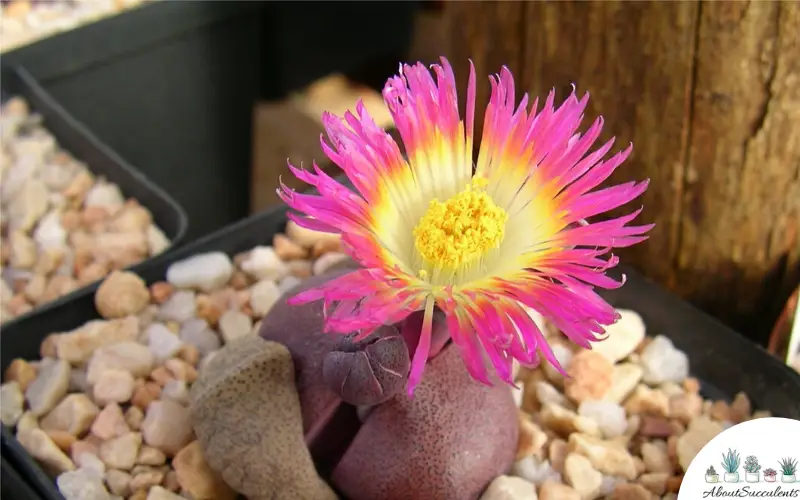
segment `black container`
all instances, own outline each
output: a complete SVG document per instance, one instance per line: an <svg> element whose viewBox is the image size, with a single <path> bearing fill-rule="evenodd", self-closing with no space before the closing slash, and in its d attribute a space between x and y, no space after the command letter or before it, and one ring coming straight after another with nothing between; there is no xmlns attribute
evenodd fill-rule
<svg viewBox="0 0 800 500"><path fill-rule="evenodd" d="M781 363L764 350L730 329L633 272L626 270L628 281L622 289L605 295L614 306L639 311L647 324L650 332L663 334L672 339L677 347L688 354L693 375L700 379L707 397L731 399L738 391L744 391L750 396L755 407L772 411L775 416L800 419L800 376ZM165 279L166 271L170 264L199 253L221 251L234 255L260 244L270 244L273 235L286 227L286 207L279 207L247 219L174 252L150 261L140 274L148 284ZM34 360L38 357L40 343L50 332L74 329L89 320L98 318L91 296L84 296L70 304L62 304L47 315L33 317L3 332L3 348L0 354L3 371L16 356ZM3 428L3 438L8 451L25 475L37 481L36 487L47 493L45 499L60 499L53 486L30 457L24 452L10 433Z"/></svg>
<svg viewBox="0 0 800 500"><path fill-rule="evenodd" d="M151 211L155 223L165 234L173 246L179 245L185 236L187 228L187 217L180 205L163 190L154 184L145 176L123 160L113 151L91 134L85 127L66 112L35 80L26 70L20 68L13 70L4 68L2 76L2 102L13 96L23 96L33 110L42 116L44 125L57 141L60 147L72 154L75 158L85 163L90 171L105 178L119 186L126 197L133 197ZM55 305L68 302L82 295L91 295L90 290L99 285L96 283L73 292L6 323L3 328L28 316L44 313L47 308ZM4 349L6 344L5 339L2 344Z"/></svg>
<svg viewBox="0 0 800 500"><path fill-rule="evenodd" d="M40 496L34 492L30 485L26 482L5 458L4 456L0 465L2 473L0 480L0 496L5 500L40 500Z"/></svg>
<svg viewBox="0 0 800 500"><path fill-rule="evenodd" d="M265 55L262 76L264 99L279 99L285 97L287 93L310 84L315 80L335 72L343 73L371 86L382 87L388 77L395 73L400 62L405 60L411 41L415 15L420 9L419 1L366 2L342 1L268 2L265 7L263 32Z"/></svg>
<svg viewBox="0 0 800 500"><path fill-rule="evenodd" d="M42 40L3 55L4 65L25 67L60 104L124 158L134 164L156 183L171 193L192 216L189 238L193 239L246 216L248 209L252 107L257 98L262 50L260 35L262 2L236 1L158 1Z"/></svg>

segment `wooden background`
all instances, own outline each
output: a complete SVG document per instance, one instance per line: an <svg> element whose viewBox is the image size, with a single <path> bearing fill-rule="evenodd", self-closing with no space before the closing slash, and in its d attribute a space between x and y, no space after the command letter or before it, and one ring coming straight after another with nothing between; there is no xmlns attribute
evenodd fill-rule
<svg viewBox="0 0 800 500"><path fill-rule="evenodd" d="M643 200L645 210L639 220L657 223L648 242L620 253L624 261L756 340L763 343L784 302L800 279L800 15L800 2L741 2L623 2L606 0L595 2L445 2L443 34L445 51L464 85L469 57L474 61L479 79L478 103L487 102L489 86L485 76L507 65L514 73L520 90L543 97L554 86L562 100L572 83L591 94L587 124L599 113L605 117L606 138L615 135L620 148L633 141L634 154L617 172L611 182L647 178L652 182Z"/></svg>

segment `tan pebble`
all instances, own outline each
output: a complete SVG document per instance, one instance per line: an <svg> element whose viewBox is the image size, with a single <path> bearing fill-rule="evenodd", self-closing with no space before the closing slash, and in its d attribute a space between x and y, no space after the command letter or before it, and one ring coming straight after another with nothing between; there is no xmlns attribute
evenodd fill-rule
<svg viewBox="0 0 800 500"><path fill-rule="evenodd" d="M192 497L198 500L225 499L232 499L236 497L236 493L212 470L206 462L199 441L193 441L181 450L172 461L172 465L177 475L178 482L182 488L190 493Z"/></svg>
<svg viewBox="0 0 800 500"><path fill-rule="evenodd" d="M160 305L163 304L172 296L174 289L173 285L167 282L161 282L153 283L150 287L150 296L153 302Z"/></svg>
<svg viewBox="0 0 800 500"><path fill-rule="evenodd" d="M91 433L103 440L112 439L123 435L127 433L131 430L126 421L120 407L117 403L110 403L98 414L91 427Z"/></svg>
<svg viewBox="0 0 800 500"><path fill-rule="evenodd" d="M60 334L49 334L40 345L40 356L43 358L55 358L57 355L57 346L60 338Z"/></svg>
<svg viewBox="0 0 800 500"><path fill-rule="evenodd" d="M99 313L106 319L119 318L139 313L150 302L150 293L144 281L134 273L126 271L113 271L99 286L95 294L95 305Z"/></svg>
<svg viewBox="0 0 800 500"><path fill-rule="evenodd" d="M173 470L171 470L166 473L163 483L163 486L169 491L174 492L178 492L180 489L180 484L178 480L177 473Z"/></svg>
<svg viewBox="0 0 800 500"><path fill-rule="evenodd" d="M82 218L80 213L74 210L66 210L61 216L60 222L63 228L69 231L73 231L79 228L82 223Z"/></svg>
<svg viewBox="0 0 800 500"><path fill-rule="evenodd" d="M146 382L143 386L135 389L130 402L142 410L145 410L152 402L160 397L161 391L161 387L154 382Z"/></svg>
<svg viewBox="0 0 800 500"><path fill-rule="evenodd" d="M662 472L657 472L655 473L646 473L641 475L638 479L639 484L640 484L648 490L653 493L660 496L667 492L667 481L670 476L668 473Z"/></svg>
<svg viewBox="0 0 800 500"><path fill-rule="evenodd" d="M575 452L587 457L594 467L603 474L618 476L631 480L636 478L636 466L632 456L626 448L615 443L580 434L571 434L568 440L568 447L571 452Z"/></svg>
<svg viewBox="0 0 800 500"><path fill-rule="evenodd" d="M28 429L21 433L18 427L17 439L24 449L36 459L57 473L75 470L75 465L72 461L53 441L43 430L36 428Z"/></svg>
<svg viewBox="0 0 800 500"><path fill-rule="evenodd" d="M642 415L630 415L627 419L627 427L625 435L629 437L633 436L640 432L642 421Z"/></svg>
<svg viewBox="0 0 800 500"><path fill-rule="evenodd" d="M316 276L322 275L337 265L349 260L351 258L346 253L340 252L329 252L322 255L317 259L316 259L312 265L312 274Z"/></svg>
<svg viewBox="0 0 800 500"><path fill-rule="evenodd" d="M94 226L98 226L103 229L110 216L109 212L105 207L99 206L90 206L84 208L81 216L83 225L89 227Z"/></svg>
<svg viewBox="0 0 800 500"><path fill-rule="evenodd" d="M246 273L239 271L234 271L230 280L229 285L235 290L242 290L248 287L250 283L250 281Z"/></svg>
<svg viewBox="0 0 800 500"><path fill-rule="evenodd" d="M136 431L140 430L141 425L144 419L144 414L142 410L136 406L130 406L125 412L124 417L126 422L130 429Z"/></svg>
<svg viewBox="0 0 800 500"><path fill-rule="evenodd" d="M273 238L272 245L278 257L285 261L297 260L306 258L308 254L306 249L294 242L285 235L278 233Z"/></svg>
<svg viewBox="0 0 800 500"><path fill-rule="evenodd" d="M542 450L548 439L546 434L524 413L520 412L519 419L519 430L517 451L515 459L518 461L526 457L538 454Z"/></svg>
<svg viewBox="0 0 800 500"><path fill-rule="evenodd" d="M612 375L612 384L602 399L610 402L621 403L630 394L641 380L643 375L643 370L640 366L633 363L621 363L614 367Z"/></svg>
<svg viewBox="0 0 800 500"><path fill-rule="evenodd" d="M570 453L566 458L564 465L564 477L567 483L575 489L583 499L592 500L597 496L603 481L603 476L599 471L595 470L590 461L584 456L574 453Z"/></svg>
<svg viewBox="0 0 800 500"><path fill-rule="evenodd" d="M568 453L568 447L567 442L558 438L551 441L548 447L548 459L550 462L552 468L558 472L563 474L564 462Z"/></svg>
<svg viewBox="0 0 800 500"><path fill-rule="evenodd" d="M674 382L668 382L661 383L658 387L662 392L666 393L668 397L672 397L685 394L685 391L682 386Z"/></svg>
<svg viewBox="0 0 800 500"><path fill-rule="evenodd" d="M26 285L23 291L23 294L28 301L35 304L39 302L44 294L47 282L47 278L43 275L34 275Z"/></svg>
<svg viewBox="0 0 800 500"><path fill-rule="evenodd" d="M111 403L127 403L131 398L134 391L134 377L127 371L112 369L106 369L93 388L93 396L96 403L101 406L104 406Z"/></svg>
<svg viewBox="0 0 800 500"><path fill-rule="evenodd" d="M77 462L79 456L85 453L91 454L97 456L99 453L99 448L93 441L87 440L81 440L73 443L70 450L70 455L73 461Z"/></svg>
<svg viewBox="0 0 800 500"><path fill-rule="evenodd" d="M730 407L727 402L720 400L714 401L710 409L709 414L712 419L719 421L733 421L733 413Z"/></svg>
<svg viewBox="0 0 800 500"><path fill-rule="evenodd" d="M137 464L153 466L159 466L166 463L166 455L158 449L148 445L143 445L140 450L136 462Z"/></svg>
<svg viewBox="0 0 800 500"><path fill-rule="evenodd" d="M660 473L671 474L674 469L667 452L667 444L663 441L644 442L641 447L641 454L646 470L652 473Z"/></svg>
<svg viewBox="0 0 800 500"><path fill-rule="evenodd" d="M58 357L75 365L81 365L90 360L95 351L104 346L129 341L135 341L139 333L139 319L135 316L129 316L124 318L105 321L101 320L89 322L71 332L62 334L59 337L56 346Z"/></svg>
<svg viewBox="0 0 800 500"><path fill-rule="evenodd" d="M126 497L130 496L131 492L130 485L131 479L131 475L126 472L114 469L111 469L106 472L105 480L110 492L115 495Z"/></svg>
<svg viewBox="0 0 800 500"><path fill-rule="evenodd" d="M200 359L200 355L198 349L194 346L185 342L181 347L177 354L178 357L193 367L196 367Z"/></svg>
<svg viewBox="0 0 800 500"><path fill-rule="evenodd" d="M31 412L35 416L39 417L48 413L54 408L68 392L71 369L68 363L62 360L47 358L39 366L37 377L29 386L24 394Z"/></svg>
<svg viewBox="0 0 800 500"><path fill-rule="evenodd" d="M773 417L771 411L767 410L760 410L753 412L753 413L750 419L751 420L759 419L762 418L769 418Z"/></svg>
<svg viewBox="0 0 800 500"><path fill-rule="evenodd" d="M669 478L666 482L666 486L667 492L674 493L678 493L683 480L683 475L676 475L678 476L673 476Z"/></svg>
<svg viewBox="0 0 800 500"><path fill-rule="evenodd" d="M173 359L166 360L164 366L175 379L190 383L192 383L196 380L198 375L196 369L185 361L181 359Z"/></svg>
<svg viewBox="0 0 800 500"><path fill-rule="evenodd" d="M730 406L732 419L733 423L740 423L748 419L752 412L752 405L747 395L743 392L738 392Z"/></svg>
<svg viewBox="0 0 800 500"><path fill-rule="evenodd" d="M11 299L7 305L8 311L16 317L29 312L33 310L33 307L28 303L26 297L21 293L16 295ZM54 296L51 300L56 298Z"/></svg>
<svg viewBox="0 0 800 500"><path fill-rule="evenodd" d="M207 295L198 295L196 299L197 315L200 318L206 321L209 325L213 327L217 325L223 313L222 309L217 306Z"/></svg>
<svg viewBox="0 0 800 500"><path fill-rule="evenodd" d="M538 495L539 500L581 500L580 494L571 487L551 480L545 480L542 484L539 490Z"/></svg>
<svg viewBox="0 0 800 500"><path fill-rule="evenodd" d="M294 261L290 261L287 265L290 275L296 278L301 279L305 279L310 277L313 273L313 265L311 262L304 260L298 260Z"/></svg>
<svg viewBox="0 0 800 500"><path fill-rule="evenodd" d="M639 434L644 437L651 438L665 438L675 434L675 428L669 420L663 417L658 417L650 415L641 415L639 430Z"/></svg>
<svg viewBox="0 0 800 500"><path fill-rule="evenodd" d="M676 443L676 450L680 466L685 471L700 450L712 439L722 432L723 428L720 424L705 417L698 417L691 421L687 430L684 434L679 437Z"/></svg>
<svg viewBox="0 0 800 500"><path fill-rule="evenodd" d="M149 491L151 487L159 485L163 481L165 474L163 471L155 470L151 470L146 472L141 472L133 476L129 486L132 492L143 491Z"/></svg>
<svg viewBox="0 0 800 500"><path fill-rule="evenodd" d="M327 239L318 241L313 245L311 253L313 259L317 259L324 255L328 253L342 252L341 243L339 239Z"/></svg>
<svg viewBox="0 0 800 500"><path fill-rule="evenodd" d="M173 377L167 369L163 366L159 366L153 370L150 374L150 378L157 384L162 387L169 381L173 379Z"/></svg>
<svg viewBox="0 0 800 500"><path fill-rule="evenodd" d="M146 415L141 427L145 442L149 445L158 448L168 456L173 456L192 440L192 427L190 423L189 410L180 404L170 400L162 400L151 403L147 410Z"/></svg>
<svg viewBox="0 0 800 500"><path fill-rule="evenodd" d="M42 419L40 423L42 428L47 431L50 430L65 431L75 436L80 436L90 427L100 411L94 403L84 394L68 394L57 406Z"/></svg>
<svg viewBox="0 0 800 500"><path fill-rule="evenodd" d="M669 398L666 393L657 389L652 389L643 384L639 384L624 403L625 410L630 414L641 413L651 413L660 416L666 417L669 413Z"/></svg>
<svg viewBox="0 0 800 500"><path fill-rule="evenodd" d="M140 498L133 498L137 496L135 495L127 500L185 500L186 497L171 492L167 490L160 486L153 486L149 491L145 497L144 495Z"/></svg>
<svg viewBox="0 0 800 500"><path fill-rule="evenodd" d="M46 431L51 440L63 451L66 453L69 453L72 445L76 442L76 437L68 432L59 430L49 430L51 431Z"/></svg>
<svg viewBox="0 0 800 500"><path fill-rule="evenodd" d="M684 433L686 429L685 425L681 422L675 419L670 419L669 423L672 430L673 435L680 435Z"/></svg>
<svg viewBox="0 0 800 500"><path fill-rule="evenodd" d="M678 436L671 436L666 440L667 446L667 453L670 460L673 464L674 469L674 465L678 463Z"/></svg>
<svg viewBox="0 0 800 500"><path fill-rule="evenodd" d="M697 393L686 393L680 395L674 396L670 398L670 416L687 425L692 419L700 415L702 411L703 398Z"/></svg>
<svg viewBox="0 0 800 500"><path fill-rule="evenodd" d="M174 334L178 334L180 330L180 323L176 321L172 320L165 322L165 325L170 332Z"/></svg>
<svg viewBox="0 0 800 500"><path fill-rule="evenodd" d="M5 372L3 379L6 382L14 381L18 383L21 391L26 391L29 386L37 376L37 370L30 363L18 357L11 362Z"/></svg>
<svg viewBox="0 0 800 500"><path fill-rule="evenodd" d="M316 231L305 228L298 225L293 221L289 221L286 227L285 234L290 240L299 245L306 248L311 248L316 243L321 240L338 240L342 237L340 235Z"/></svg>
<svg viewBox="0 0 800 500"><path fill-rule="evenodd" d="M658 498L652 493L639 484L618 484L608 498L610 500L655 500Z"/></svg>
<svg viewBox="0 0 800 500"><path fill-rule="evenodd" d="M689 377L683 381L682 384L683 389L688 393L699 394L700 390L700 383L697 378L693 377Z"/></svg>
<svg viewBox="0 0 800 500"><path fill-rule="evenodd" d="M142 443L142 438L141 434L134 432L130 432L118 437L104 442L99 446L99 457L107 467L124 470L130 470L135 464L139 449Z"/></svg>
<svg viewBox="0 0 800 500"><path fill-rule="evenodd" d="M584 350L573 356L572 360L567 369L568 378L564 380L565 396L578 403L587 400L598 400L602 398L611 386L614 366L605 356L594 351Z"/></svg>
<svg viewBox="0 0 800 500"><path fill-rule="evenodd" d="M109 273L109 267L107 262L96 261L84 267L78 271L77 275L79 283L84 286L104 278Z"/></svg>
<svg viewBox="0 0 800 500"><path fill-rule="evenodd" d="M567 437L571 434L577 432L581 432L588 435L599 437L601 434L598 424L592 419L578 415L574 412L566 409L556 404L548 403L543 406L539 415L543 425L548 429L563 437Z"/></svg>
<svg viewBox="0 0 800 500"><path fill-rule="evenodd" d="M145 232L152 222L152 216L148 210L140 205L136 200L129 199L109 224L109 230L117 232Z"/></svg>
<svg viewBox="0 0 800 500"><path fill-rule="evenodd" d="M169 497L161 494L153 488L153 493L143 490L137 492L128 498L128 500L184 500L184 497L182 497L175 495L173 497Z"/></svg>
<svg viewBox="0 0 800 500"><path fill-rule="evenodd" d="M646 466L644 462L640 457L634 456L634 460L637 472L637 476L639 476L645 472L646 470Z"/></svg>

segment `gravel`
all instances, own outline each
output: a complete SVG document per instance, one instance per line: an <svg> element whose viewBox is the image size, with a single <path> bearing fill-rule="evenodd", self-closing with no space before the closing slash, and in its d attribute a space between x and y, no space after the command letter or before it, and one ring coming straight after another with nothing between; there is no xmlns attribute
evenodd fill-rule
<svg viewBox="0 0 800 500"><path fill-rule="evenodd" d="M14 96L1 108L0 123L3 132L0 153L0 175L3 181L0 190L0 237L0 317L6 321L107 276L112 270L124 268L161 253L169 247L169 242L162 231L154 225L152 214L133 199L125 199L119 187L101 177L95 177L87 167L59 148L55 138L42 126L39 116L31 113L25 100ZM101 302L97 307L111 317L121 317L120 313ZM123 301L147 302L150 295L127 295Z"/></svg>
<svg viewBox="0 0 800 500"><path fill-rule="evenodd" d="M104 316L69 332L54 332L41 345L42 362L14 361L5 374L2 392L3 423L14 426L20 443L51 473L67 500L89 498L146 500L192 498L196 500L231 499L236 495L208 466L188 421L188 390L205 364L228 340L256 334L261 320L283 290L341 260L337 239L289 225L286 235L276 235L272 246L261 246L231 259L217 251L172 264L166 280L149 286L130 272L115 271L98 290L95 300ZM601 351L583 351L564 341L551 326L538 317L571 379L567 380L554 370L517 368L518 389L510 389L519 405L520 435L515 464L509 475L498 477L484 493L483 500L562 499L676 499L685 469L702 446L730 425L769 414L753 411L746 395L738 394L732 403L702 399L698 381L689 376L686 358L666 337L646 335L644 324L636 312L623 310L621 320Z"/></svg>
<svg viewBox="0 0 800 500"><path fill-rule="evenodd" d="M3 2L0 20L0 30L4 34L0 40L0 52L8 51L37 41L60 32L66 31L94 21L117 14L151 0L48 0L44 1L12 0L7 4Z"/></svg>

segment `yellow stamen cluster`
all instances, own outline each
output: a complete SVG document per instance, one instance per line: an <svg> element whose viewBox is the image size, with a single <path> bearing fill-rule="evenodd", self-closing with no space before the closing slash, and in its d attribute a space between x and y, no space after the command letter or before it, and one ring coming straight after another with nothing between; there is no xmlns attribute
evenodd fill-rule
<svg viewBox="0 0 800 500"><path fill-rule="evenodd" d="M476 177L463 191L443 203L436 199L431 201L429 207L413 231L416 249L422 256L427 264L439 268L454 270L485 255L490 250L498 247L503 239L508 215L505 210L497 206L484 189L487 183L485 179Z"/></svg>

